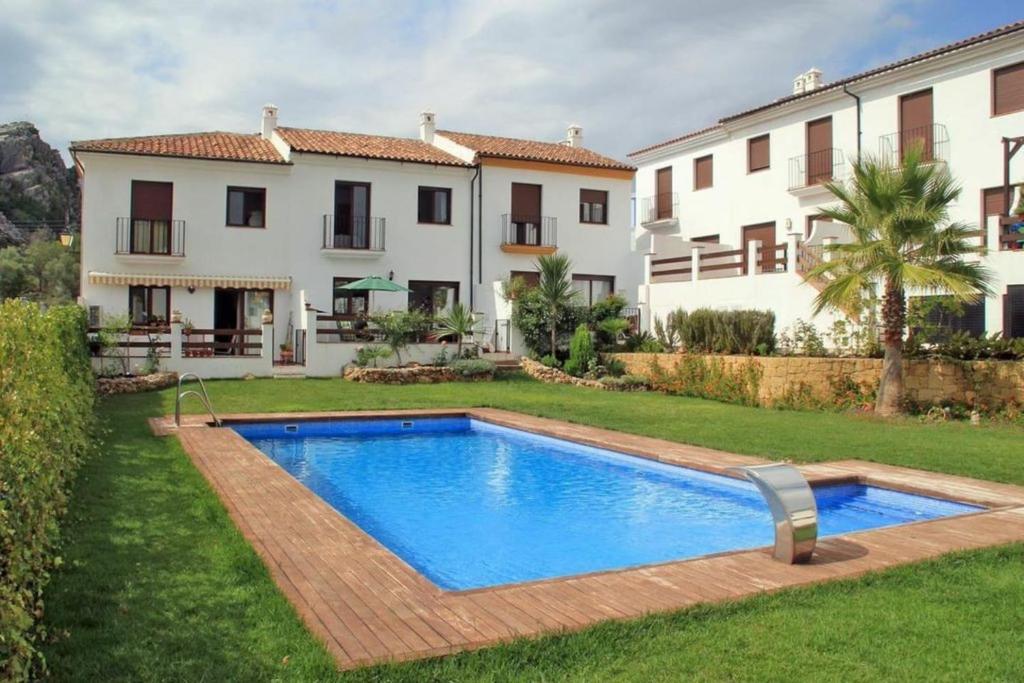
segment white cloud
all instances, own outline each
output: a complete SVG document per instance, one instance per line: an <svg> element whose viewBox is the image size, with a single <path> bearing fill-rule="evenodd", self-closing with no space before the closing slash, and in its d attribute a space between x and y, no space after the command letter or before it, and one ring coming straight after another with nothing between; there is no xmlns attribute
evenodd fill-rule
<svg viewBox="0 0 1024 683"><path fill-rule="evenodd" d="M429 107L437 111L440 127L548 139L558 139L569 122L582 123L588 146L617 156L787 93L792 76L815 64L834 78L852 49L871 49L906 26L889 1L672 2L451 0L435 3L230 0L226 2L58 2L7 0L0 35L0 120L34 120L51 143L64 147L72 139L217 129L256 131L261 104L272 101L281 108L282 124L413 136L419 110Z"/></svg>

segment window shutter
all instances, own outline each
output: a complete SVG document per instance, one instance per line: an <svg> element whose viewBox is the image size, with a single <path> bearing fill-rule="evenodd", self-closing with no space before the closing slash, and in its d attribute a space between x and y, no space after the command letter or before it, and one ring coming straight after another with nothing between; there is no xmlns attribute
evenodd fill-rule
<svg viewBox="0 0 1024 683"><path fill-rule="evenodd" d="M993 115L999 115L1024 110L1024 62L998 69L993 72Z"/></svg>
<svg viewBox="0 0 1024 683"><path fill-rule="evenodd" d="M713 155L708 155L694 160L694 175L695 179L694 188L697 190L712 187L713 183Z"/></svg>
<svg viewBox="0 0 1024 683"><path fill-rule="evenodd" d="M168 182L132 181L131 192L131 204L132 218L140 220L151 220L168 221L172 219L172 208L173 184Z"/></svg>
<svg viewBox="0 0 1024 683"><path fill-rule="evenodd" d="M770 139L768 134L748 139L748 172L752 172L769 168L770 164Z"/></svg>

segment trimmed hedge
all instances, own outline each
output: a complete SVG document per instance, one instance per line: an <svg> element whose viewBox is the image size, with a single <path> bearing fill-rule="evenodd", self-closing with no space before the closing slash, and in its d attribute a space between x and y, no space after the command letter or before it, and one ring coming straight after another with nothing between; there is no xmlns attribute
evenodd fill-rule
<svg viewBox="0 0 1024 683"><path fill-rule="evenodd" d="M52 570L61 562L57 554L58 524L66 509L70 483L80 461L90 447L94 425L94 383L86 342L86 315L78 306L54 306L44 313L37 305L12 299L0 304L0 680L21 681L39 674L44 665L37 646L43 635L40 619L43 608L42 592Z"/></svg>

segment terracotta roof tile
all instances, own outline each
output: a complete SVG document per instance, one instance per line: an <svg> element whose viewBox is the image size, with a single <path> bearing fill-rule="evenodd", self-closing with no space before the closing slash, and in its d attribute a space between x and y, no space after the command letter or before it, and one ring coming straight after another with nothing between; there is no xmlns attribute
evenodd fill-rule
<svg viewBox="0 0 1024 683"><path fill-rule="evenodd" d="M225 132L203 132L180 134L76 141L71 143L71 151L100 152L173 157L270 163L286 163L273 144L257 134L244 134Z"/></svg>
<svg viewBox="0 0 1024 683"><path fill-rule="evenodd" d="M402 138L309 129L278 127L277 132L294 151L301 152L344 156L456 166L470 166L466 162L418 139Z"/></svg>
<svg viewBox="0 0 1024 683"><path fill-rule="evenodd" d="M695 137L720 127L724 123L734 121L764 110L785 105L793 101L804 99L837 89L871 77L906 67L919 62L934 58L998 38L1006 35L1024 31L1024 20L1009 24L906 58L874 68L822 86L814 90L800 94L786 96L763 105L721 118L718 124L696 131L631 152L628 156L632 157L691 138Z"/></svg>
<svg viewBox="0 0 1024 683"><path fill-rule="evenodd" d="M437 131L438 134L474 151L480 156L545 162L561 164L635 171L635 167L584 148L572 147L564 144L446 131Z"/></svg>

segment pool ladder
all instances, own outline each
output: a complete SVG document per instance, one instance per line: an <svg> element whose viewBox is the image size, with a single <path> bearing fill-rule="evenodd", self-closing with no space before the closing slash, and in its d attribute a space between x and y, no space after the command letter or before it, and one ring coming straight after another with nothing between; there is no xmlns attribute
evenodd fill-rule
<svg viewBox="0 0 1024 683"><path fill-rule="evenodd" d="M206 389L202 379L196 373L188 372L179 376L178 383L178 388L175 405L175 415L174 420L176 426L180 427L181 423L181 400L185 397L191 395L195 396L200 399L213 421L215 426L219 427L222 426L222 422L216 415L213 409ZM182 391L182 385L187 378L193 378L199 383L200 391L190 390Z"/></svg>

